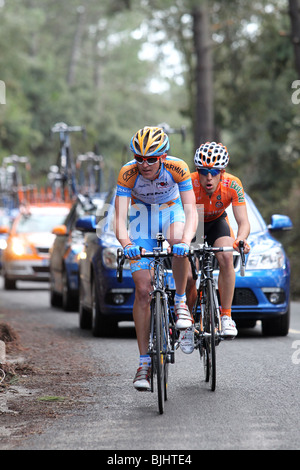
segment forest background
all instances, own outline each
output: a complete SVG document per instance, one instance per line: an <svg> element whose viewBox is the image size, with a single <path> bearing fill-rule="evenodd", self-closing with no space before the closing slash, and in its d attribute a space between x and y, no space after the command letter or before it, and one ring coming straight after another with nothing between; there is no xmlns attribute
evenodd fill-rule
<svg viewBox="0 0 300 470"><path fill-rule="evenodd" d="M5 103L0 103L0 161L12 154L29 156L31 164L30 180L43 184L50 165L56 162L59 144L51 135L50 129L57 122L85 126L86 138L71 136L74 154L97 150L104 158L104 190L113 183L121 165L131 157L128 148L131 136L142 126L167 123L174 129L185 129L185 140L180 133L170 134L171 154L185 159L193 172L194 149L206 140L222 141L228 148L231 157L229 171L240 177L246 190L258 206L267 223L274 212L290 215L294 226L293 230L277 237L285 246L292 264L292 295L298 297L300 290L300 213L299 209L300 195L300 92L300 51L300 13L298 0L160 0L0 0L0 80L5 86Z"/></svg>

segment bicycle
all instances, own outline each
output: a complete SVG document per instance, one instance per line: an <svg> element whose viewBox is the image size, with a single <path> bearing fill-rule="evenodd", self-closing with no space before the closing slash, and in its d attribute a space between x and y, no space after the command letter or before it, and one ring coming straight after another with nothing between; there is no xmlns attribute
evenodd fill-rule
<svg viewBox="0 0 300 470"><path fill-rule="evenodd" d="M70 200L78 194L76 182L76 173L71 150L69 133L80 132L85 133L85 128L80 126L69 126L63 122L59 122L54 125L51 130L52 133L58 133L60 141L60 149L57 162L57 165L50 167L51 172L51 179L53 180L54 188L54 195L58 186L61 190L62 196L65 201L66 197L65 190L67 188Z"/></svg>
<svg viewBox="0 0 300 470"><path fill-rule="evenodd" d="M171 309L169 300L172 295L168 285L166 268L164 262L165 259L173 256L172 253L168 253L163 250L163 243L165 239L161 233L156 234L157 246L153 248L153 252L147 252L141 255L142 258L153 258L149 268L150 272L153 289L149 294L151 296L150 309L150 329L148 353L151 358L151 367L150 390L153 394L155 390L155 381L157 385L158 409L161 415L164 411L164 403L167 399L168 375L169 364L175 362L175 348L176 334L174 313ZM117 254L117 279L122 283L122 269L125 259L122 249L119 248Z"/></svg>
<svg viewBox="0 0 300 470"><path fill-rule="evenodd" d="M205 381L209 383L211 391L215 391L216 387L216 348L224 338L221 332L221 326L220 311L216 283L213 274L214 254L218 252L235 251L233 247L210 247L206 243L198 248L190 248L189 258L192 269L193 278L199 282L197 290L197 297L192 311L192 315L194 320L194 348L199 349L200 359L203 359ZM245 272L245 259L243 242L241 241L239 245L241 260L241 275L244 276ZM198 273L196 267L195 256L199 263L199 268Z"/></svg>

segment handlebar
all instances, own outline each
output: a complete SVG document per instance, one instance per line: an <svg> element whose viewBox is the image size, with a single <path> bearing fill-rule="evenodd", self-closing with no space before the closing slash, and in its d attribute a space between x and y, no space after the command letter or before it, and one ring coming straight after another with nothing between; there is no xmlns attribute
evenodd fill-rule
<svg viewBox="0 0 300 470"><path fill-rule="evenodd" d="M73 132L78 132L85 131L85 128L81 126L69 126L66 124L62 122L58 123L56 123L51 129L52 133L59 133L64 132L62 133Z"/></svg>
<svg viewBox="0 0 300 470"><path fill-rule="evenodd" d="M191 247L188 256L191 266L193 278L196 280L197 278L197 273L195 264L193 258L194 255L202 255L206 253L227 252L232 252L236 251L233 247L229 246L225 247L212 247L204 245L197 248ZM117 280L122 283L123 266L126 258L123 252L123 248L117 248ZM141 258L163 258L172 257L174 253L169 253L158 248L152 252L147 252L143 254L140 254ZM241 265L240 272L241 276L245 276L245 260L244 247L244 243L241 239L239 242L239 250L241 258ZM142 250L142 248L139 249Z"/></svg>
<svg viewBox="0 0 300 470"><path fill-rule="evenodd" d="M127 258L125 256L122 248L118 248L117 251L117 280L122 283L123 267L124 263ZM159 249L152 251L154 252L147 252L143 254L142 253L140 254L141 258L165 258L172 257L174 253L169 253L158 248ZM140 252L142 250L141 246L140 248Z"/></svg>
<svg viewBox="0 0 300 470"><path fill-rule="evenodd" d="M195 281L197 278L197 274L196 267L194 263L193 256L194 254L203 255L206 253L227 252L232 252L236 251L234 248L229 246L225 247L212 247L205 245L202 246L198 248L191 247L188 255L192 270L192 274ZM245 260L244 247L244 243L241 239L241 241L239 241L239 251L241 258L241 265L240 272L241 276L245 276Z"/></svg>

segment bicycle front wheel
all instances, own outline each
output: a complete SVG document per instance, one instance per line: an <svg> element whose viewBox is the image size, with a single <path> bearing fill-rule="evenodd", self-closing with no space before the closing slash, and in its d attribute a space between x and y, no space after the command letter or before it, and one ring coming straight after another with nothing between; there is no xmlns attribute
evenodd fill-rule
<svg viewBox="0 0 300 470"><path fill-rule="evenodd" d="M213 288L212 283L210 279L207 280L206 295L205 309L204 320L204 359L205 379L210 385L211 390L215 392L216 384L216 350L215 327L215 305L213 295Z"/></svg>
<svg viewBox="0 0 300 470"><path fill-rule="evenodd" d="M164 409L164 402L167 397L167 380L168 374L166 369L168 365L166 362L166 342L164 339L165 335L164 314L164 309L162 299L160 292L156 292L155 299L155 349L154 353L156 374L157 376L157 385L158 405L159 413L163 415Z"/></svg>

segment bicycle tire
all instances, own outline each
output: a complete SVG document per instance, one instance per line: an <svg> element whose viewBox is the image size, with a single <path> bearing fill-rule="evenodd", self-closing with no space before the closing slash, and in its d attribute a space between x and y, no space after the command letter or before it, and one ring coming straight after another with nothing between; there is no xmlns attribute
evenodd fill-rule
<svg viewBox="0 0 300 470"><path fill-rule="evenodd" d="M168 397L168 379L169 367L169 363L171 360L170 352L168 346L170 344L169 339L170 334L169 327L169 321L166 309L165 303L162 302L162 329L163 351L163 356L164 378L164 401L167 401Z"/></svg>
<svg viewBox="0 0 300 470"><path fill-rule="evenodd" d="M209 382L210 374L210 369L209 350L209 346L207 341L204 341L203 344L202 349L202 353L204 372L204 376L205 382Z"/></svg>
<svg viewBox="0 0 300 470"><path fill-rule="evenodd" d="M198 291L197 299L194 308L194 317L195 319L199 308L200 311L199 326L200 337L199 342L199 349L200 361L204 360L203 361L203 365L204 377L205 382L209 382L210 372L211 367L210 366L209 347L209 343L206 339L205 334L209 328L209 324L205 317L207 309L204 308L204 316L202 317L203 304L206 305L205 299L207 298L206 288L205 290Z"/></svg>
<svg viewBox="0 0 300 470"><path fill-rule="evenodd" d="M212 281L209 279L207 279L205 312L204 319L205 325L204 330L207 334L204 338L205 346L205 350L207 355L208 365L207 364L208 369L207 373L206 378L210 385L211 390L215 392L216 384L216 351L215 328L215 307L213 295L213 290Z"/></svg>
<svg viewBox="0 0 300 470"><path fill-rule="evenodd" d="M151 359L151 366L150 387L152 394L154 391L154 384L156 373L156 362L155 351L156 347L155 328L155 311L154 313L155 303L153 298L151 301L150 307L151 311L150 328L149 349L149 351Z"/></svg>
<svg viewBox="0 0 300 470"><path fill-rule="evenodd" d="M163 414L164 410L165 392L166 387L165 386L165 358L163 342L163 318L162 301L160 292L156 292L155 297L156 300L155 305L155 335L156 339L155 344L155 357L156 367L157 389L158 405L159 413Z"/></svg>

